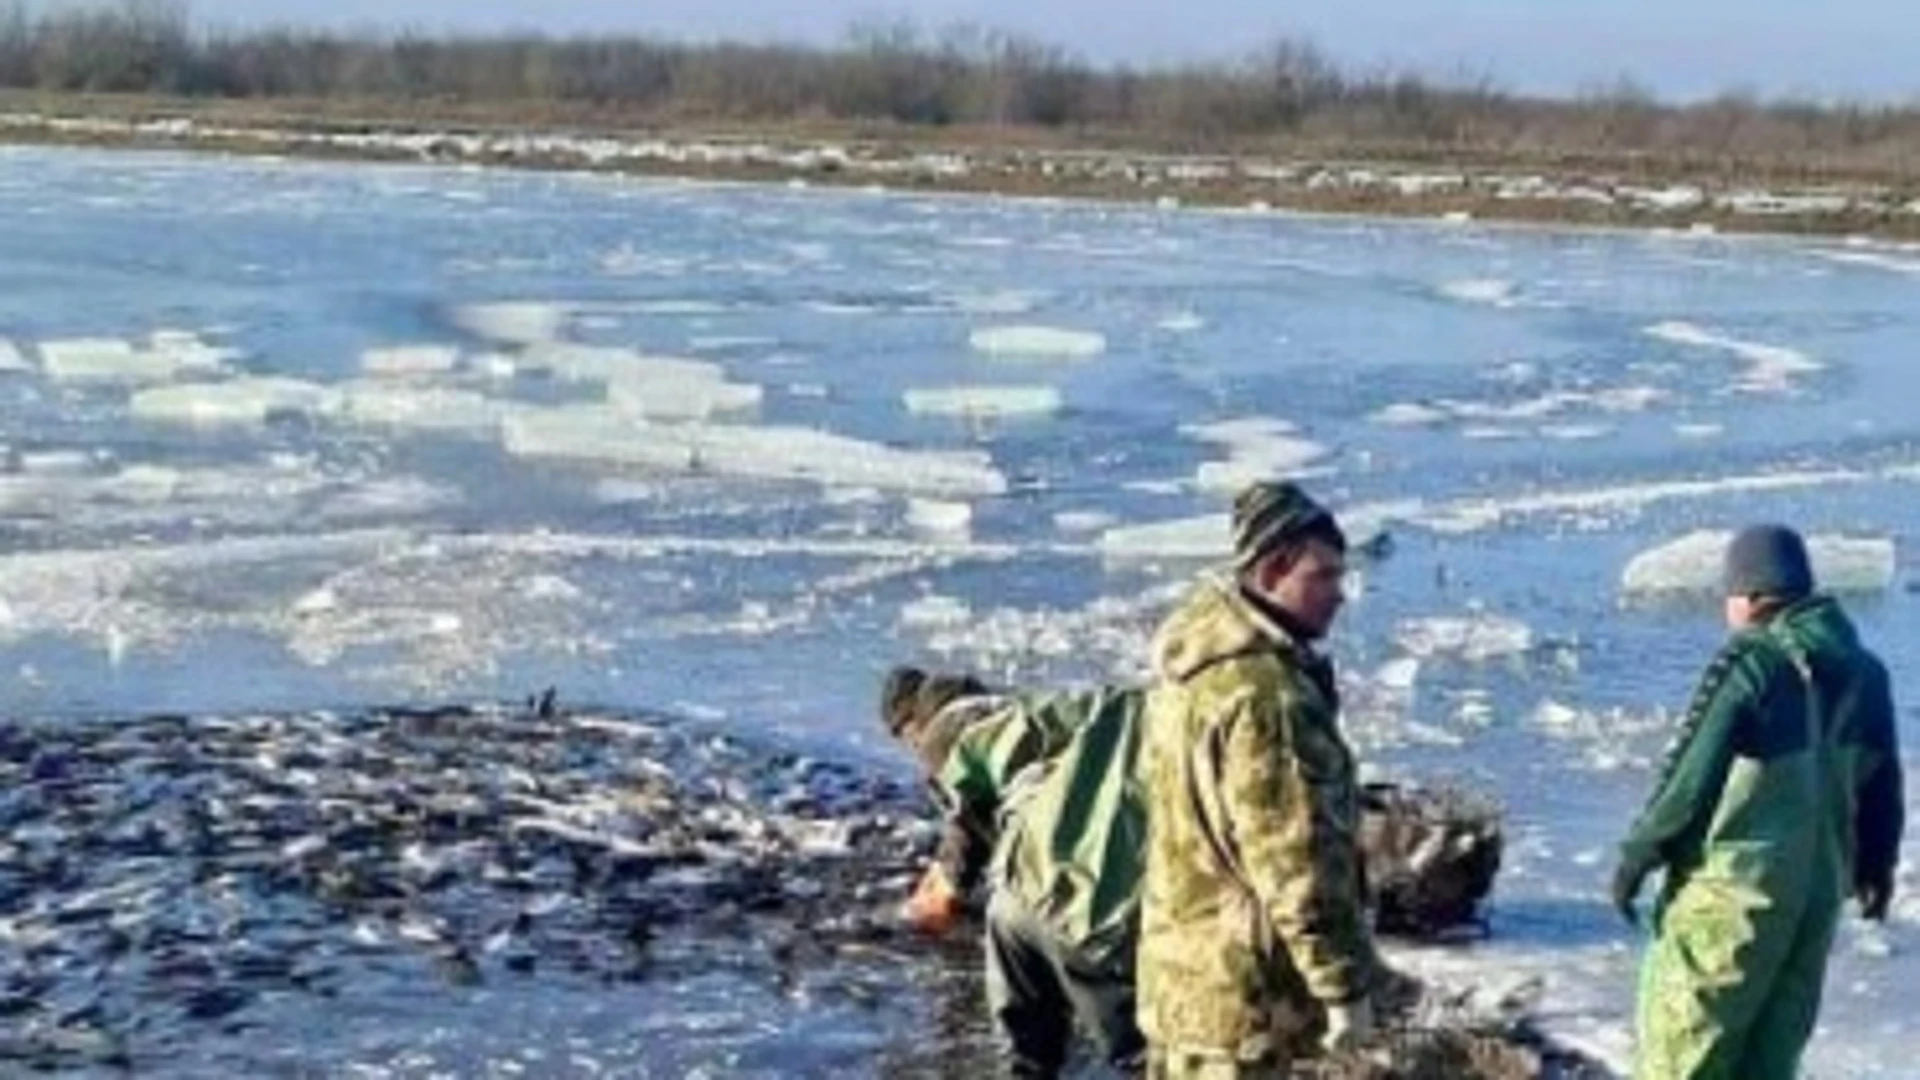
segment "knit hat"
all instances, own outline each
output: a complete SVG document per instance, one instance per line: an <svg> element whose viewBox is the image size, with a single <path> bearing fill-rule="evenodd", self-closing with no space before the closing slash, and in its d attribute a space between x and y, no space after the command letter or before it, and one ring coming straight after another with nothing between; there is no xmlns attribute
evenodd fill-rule
<svg viewBox="0 0 1920 1080"><path fill-rule="evenodd" d="M1338 546L1344 548L1345 540L1331 514L1293 482L1257 482L1250 485L1237 496L1233 504L1232 523L1235 566L1246 569L1278 546L1312 531L1321 533Z"/></svg>
<svg viewBox="0 0 1920 1080"><path fill-rule="evenodd" d="M986 685L970 675L931 674L915 667L901 666L890 671L883 685L880 706L882 720L891 735L905 744L933 771L943 762L953 734L941 731L932 723L947 705L962 698L980 696L991 693Z"/></svg>
<svg viewBox="0 0 1920 1080"><path fill-rule="evenodd" d="M1808 552L1801 536L1792 529L1779 525L1749 526L1734 537L1727 550L1724 577L1725 593L1729 596L1765 596L1791 600L1803 597L1812 592L1815 585Z"/></svg>

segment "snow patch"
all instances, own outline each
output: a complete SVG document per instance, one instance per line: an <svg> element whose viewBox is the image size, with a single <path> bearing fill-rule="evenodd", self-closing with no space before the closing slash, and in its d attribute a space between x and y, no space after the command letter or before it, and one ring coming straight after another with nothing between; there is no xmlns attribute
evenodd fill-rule
<svg viewBox="0 0 1920 1080"><path fill-rule="evenodd" d="M1621 590L1632 597L1666 594L1717 594L1720 590L1724 556L1733 534L1726 531L1701 530L1689 534L1635 556L1621 574ZM1897 549L1893 539L1878 537L1852 537L1826 534L1805 537L1818 586L1825 591L1844 593L1879 593L1891 587L1897 572Z"/></svg>

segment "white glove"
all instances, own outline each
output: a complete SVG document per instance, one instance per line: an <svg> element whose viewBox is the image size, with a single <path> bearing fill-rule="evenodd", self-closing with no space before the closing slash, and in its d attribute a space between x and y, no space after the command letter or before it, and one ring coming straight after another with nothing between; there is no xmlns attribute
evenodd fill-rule
<svg viewBox="0 0 1920 1080"><path fill-rule="evenodd" d="M1369 1039L1375 1030L1375 1016L1370 998L1363 997L1349 1004L1329 1006L1327 1010L1327 1029L1322 1041L1322 1049L1331 1055L1350 1050Z"/></svg>

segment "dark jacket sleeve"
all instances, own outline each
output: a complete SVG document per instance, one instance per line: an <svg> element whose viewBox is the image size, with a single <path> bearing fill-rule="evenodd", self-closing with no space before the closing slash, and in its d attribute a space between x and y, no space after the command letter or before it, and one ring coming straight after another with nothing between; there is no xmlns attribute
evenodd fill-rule
<svg viewBox="0 0 1920 1080"><path fill-rule="evenodd" d="M1889 887L1893 881L1905 822L1905 797L1895 710L1886 668L1875 661L1861 702L1866 712L1861 729L1868 764L1858 793L1856 829L1855 884Z"/></svg>
<svg viewBox="0 0 1920 1080"><path fill-rule="evenodd" d="M1686 858L1685 851L1702 836L1717 806L1733 758L1736 741L1743 736L1742 727L1757 700L1759 685L1751 653L1737 641L1727 644L1708 667L1695 692L1685 724L1669 754L1658 785L1622 845L1622 864L1644 871Z"/></svg>

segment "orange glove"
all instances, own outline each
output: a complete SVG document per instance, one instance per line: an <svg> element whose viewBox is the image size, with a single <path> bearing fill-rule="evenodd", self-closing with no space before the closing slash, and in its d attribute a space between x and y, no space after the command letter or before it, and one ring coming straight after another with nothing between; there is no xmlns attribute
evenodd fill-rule
<svg viewBox="0 0 1920 1080"><path fill-rule="evenodd" d="M944 936L952 931L961 920L963 912L962 898L941 865L935 862L926 869L905 906L904 917L909 926L917 932L931 936Z"/></svg>

